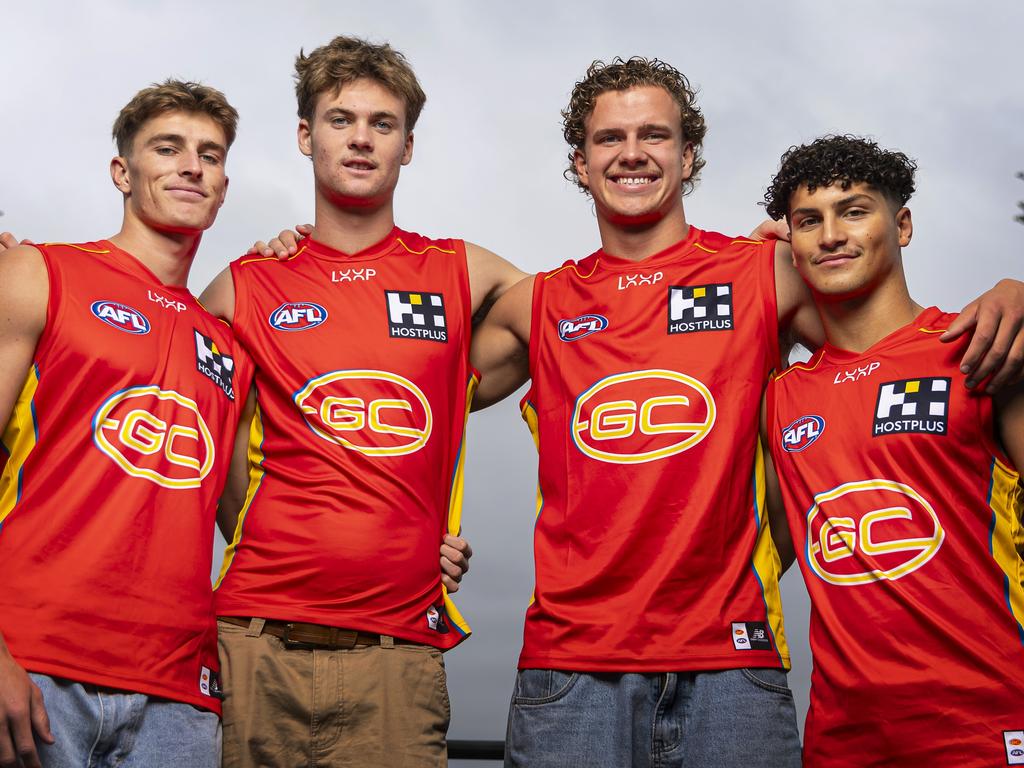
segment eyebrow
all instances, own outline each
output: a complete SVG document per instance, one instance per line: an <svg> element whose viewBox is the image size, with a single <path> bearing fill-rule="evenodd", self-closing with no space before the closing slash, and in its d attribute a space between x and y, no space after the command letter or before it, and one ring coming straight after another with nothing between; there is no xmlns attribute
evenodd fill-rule
<svg viewBox="0 0 1024 768"><path fill-rule="evenodd" d="M848 206L861 200L865 200L870 202L874 202L873 198L863 193L853 193L836 201L829 207L840 208ZM821 209L820 207L801 207L793 210L790 214L791 217L802 215L809 215L819 213Z"/></svg>
<svg viewBox="0 0 1024 768"><path fill-rule="evenodd" d="M185 138L179 134L167 133L154 135L147 142L147 146L163 143L169 143L180 147L186 144ZM204 140L199 142L198 151L205 151L214 150L226 155L227 149L223 145L218 142L210 140Z"/></svg>
<svg viewBox="0 0 1024 768"><path fill-rule="evenodd" d="M356 113L352 110L341 107L332 107L325 112L325 117L329 117L335 114L340 114L346 116L356 116ZM399 115L386 110L382 110L371 113L370 119L375 120L383 118L388 118L397 121Z"/></svg>

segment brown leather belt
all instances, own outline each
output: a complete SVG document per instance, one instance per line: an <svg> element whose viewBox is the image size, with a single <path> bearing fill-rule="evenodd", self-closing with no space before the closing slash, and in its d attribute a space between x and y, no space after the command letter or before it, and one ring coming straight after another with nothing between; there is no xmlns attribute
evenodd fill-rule
<svg viewBox="0 0 1024 768"><path fill-rule="evenodd" d="M383 645L381 635L340 628L308 623L265 620L262 625L261 632L280 638L288 649L306 650L321 649L351 649L357 646ZM219 616L219 620L238 626L247 628L251 626L252 619L239 617ZM385 637L384 644L408 645L413 643L396 638Z"/></svg>

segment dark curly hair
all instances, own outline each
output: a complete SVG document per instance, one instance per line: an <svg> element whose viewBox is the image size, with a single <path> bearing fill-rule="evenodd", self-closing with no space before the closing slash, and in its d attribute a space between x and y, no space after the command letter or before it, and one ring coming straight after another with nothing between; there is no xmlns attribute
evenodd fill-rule
<svg viewBox="0 0 1024 768"><path fill-rule="evenodd" d="M830 186L838 181L844 191L855 183L865 183L880 191L897 207L904 206L915 190L914 177L917 164L901 152L884 150L871 140L851 135L828 135L803 146L793 146L782 156L780 168L764 196L767 213L773 220L788 216L790 198L797 189L805 185L812 194L818 187Z"/></svg>
<svg viewBox="0 0 1024 768"><path fill-rule="evenodd" d="M575 84L568 106L562 111L564 137L572 149L569 154L569 167L563 174L567 180L574 182L583 191L589 194L587 187L581 183L575 165L575 153L583 148L586 135L585 121L592 113L599 95L609 91L624 91L635 87L656 86L664 88L680 106L682 137L693 146L693 166L691 176L681 184L683 195L692 191L700 171L706 165L702 155L702 143L707 129L702 113L696 105L696 91L692 89L686 77L672 66L660 60L632 57L626 60L616 56L610 64L596 59L589 67L583 79Z"/></svg>

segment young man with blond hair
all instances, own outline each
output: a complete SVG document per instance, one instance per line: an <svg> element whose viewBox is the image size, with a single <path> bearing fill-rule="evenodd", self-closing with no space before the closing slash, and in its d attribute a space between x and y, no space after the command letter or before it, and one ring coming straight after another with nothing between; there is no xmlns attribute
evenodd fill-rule
<svg viewBox="0 0 1024 768"><path fill-rule="evenodd" d="M468 360L471 316L522 277L522 273L484 248L455 239L433 239L399 229L394 222L393 197L401 168L413 158L413 130L426 99L407 60L391 47L342 36L296 60L299 150L312 161L315 190L315 226L289 259L244 255L218 276L204 294L204 304L230 321L256 363L257 414L247 446L242 446L220 522L230 541L216 595L225 683L225 766L317 763L368 766L434 766L445 763L449 705L441 653L464 639L470 630L442 588L436 548L459 531L465 419L477 377Z"/></svg>
<svg viewBox="0 0 1024 768"><path fill-rule="evenodd" d="M118 154L110 163L111 180L124 197L122 230L108 240L74 244L17 245L0 256L0 420L5 460L0 481L0 766L59 767L115 763L126 766L219 766L220 754L218 662L209 575L216 502L224 481L252 370L226 324L207 313L184 286L203 232L212 225L226 193L225 158L236 133L237 114L219 91L193 83L170 80L138 92L113 124Z"/></svg>
<svg viewBox="0 0 1024 768"><path fill-rule="evenodd" d="M959 365L963 343L945 347L938 339L956 318L934 307L925 309L909 295L901 250L910 244L914 226L907 203L914 190L915 164L905 155L853 136L831 136L788 150L766 196L770 215L784 217L790 226L793 263L812 291L828 342L807 361L783 371L768 385L766 437L782 487L786 515L772 521L777 537L792 532L812 606L810 634L814 663L803 759L812 768L961 766L1024 765L1024 568L1020 548L1022 500L1019 469L1024 465L1024 399L1019 388L994 395L967 389Z"/></svg>
<svg viewBox="0 0 1024 768"><path fill-rule="evenodd" d="M800 766L800 755L778 585L780 566L764 512L767 476L758 437L759 403L764 384L793 339L817 348L823 339L817 313L783 245L701 231L687 222L683 202L703 164L704 121L685 76L662 61L636 58L594 63L575 88L564 115L571 174L595 204L602 246L596 253L520 283L497 302L474 337L474 362L483 375L476 404L491 404L533 378L521 408L539 449L538 519L535 529L536 581L509 718L506 765ZM1006 284L987 303L1016 308L1005 336L1020 325L1021 288Z"/></svg>

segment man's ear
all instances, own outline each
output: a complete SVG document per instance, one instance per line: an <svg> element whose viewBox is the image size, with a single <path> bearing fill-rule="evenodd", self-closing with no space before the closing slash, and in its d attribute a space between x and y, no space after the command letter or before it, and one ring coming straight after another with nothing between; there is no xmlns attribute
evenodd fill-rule
<svg viewBox="0 0 1024 768"><path fill-rule="evenodd" d="M299 122L297 129L297 142L301 153L308 157L312 158L311 131L309 121L302 117Z"/></svg>
<svg viewBox="0 0 1024 768"><path fill-rule="evenodd" d="M692 177L695 153L693 143L688 141L684 148L682 160L682 178L684 182Z"/></svg>
<svg viewBox="0 0 1024 768"><path fill-rule="evenodd" d="M122 156L116 156L111 159L109 168L112 181L116 188L125 195L130 194L131 189L128 162L126 158Z"/></svg>
<svg viewBox="0 0 1024 768"><path fill-rule="evenodd" d="M589 176L585 154L581 149L576 149L574 152L574 164L580 183L589 188Z"/></svg>
<svg viewBox="0 0 1024 768"><path fill-rule="evenodd" d="M913 229L911 212L910 209L904 206L896 213L896 222L899 234L899 244L902 248L908 246L912 238L912 233Z"/></svg>
<svg viewBox="0 0 1024 768"><path fill-rule="evenodd" d="M406 137L404 150L401 162L402 165L408 165L411 161L413 156L414 138L413 132L409 132Z"/></svg>

